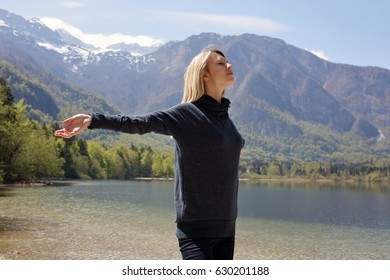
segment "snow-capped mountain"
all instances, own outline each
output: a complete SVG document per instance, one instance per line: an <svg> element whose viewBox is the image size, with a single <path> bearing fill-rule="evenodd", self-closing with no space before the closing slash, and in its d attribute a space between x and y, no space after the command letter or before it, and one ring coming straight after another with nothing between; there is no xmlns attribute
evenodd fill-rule
<svg viewBox="0 0 390 280"><path fill-rule="evenodd" d="M76 38L64 30L52 30L38 19L32 19L26 20L22 17L11 13L5 10L0 9L0 33L7 36L9 39L13 39L33 48L39 47L49 51L54 52L63 57L63 60L69 69L76 72L80 66L96 63L107 58L112 59L119 63L124 63L131 67L135 63L139 62L139 57L155 50L160 46L144 47L134 44L116 44L104 49L99 49Z"/></svg>
<svg viewBox="0 0 390 280"><path fill-rule="evenodd" d="M19 37L20 39L24 39L26 43L31 42L38 40L42 40L50 42L53 44L59 44L64 43L59 36L45 25L38 19L34 19L26 20L22 17L8 12L8 11L0 9L0 28L1 32L8 35L12 34L16 37Z"/></svg>

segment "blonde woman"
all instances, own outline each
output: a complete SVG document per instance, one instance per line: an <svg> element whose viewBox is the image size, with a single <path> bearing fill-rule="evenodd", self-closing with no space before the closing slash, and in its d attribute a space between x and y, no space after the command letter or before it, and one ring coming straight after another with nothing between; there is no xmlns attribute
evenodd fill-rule
<svg viewBox="0 0 390 280"><path fill-rule="evenodd" d="M86 128L93 129L108 129L126 133L141 134L153 132L172 136L175 141L175 200L177 229L176 234L183 259L233 259L234 254L235 226L237 215L238 169L240 154L244 141L229 116L228 111L231 102L224 97L225 89L234 83L234 76L231 65L227 60L222 52L218 50L205 50L194 57L187 68L184 78L184 91L182 103L168 109L136 116L91 114L78 114L64 121L65 128L56 131L55 136L69 138L81 132Z"/></svg>

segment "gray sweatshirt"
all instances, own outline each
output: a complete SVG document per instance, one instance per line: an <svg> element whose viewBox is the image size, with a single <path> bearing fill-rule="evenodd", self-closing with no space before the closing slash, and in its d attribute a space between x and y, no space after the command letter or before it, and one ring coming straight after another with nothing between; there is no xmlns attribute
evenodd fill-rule
<svg viewBox="0 0 390 280"><path fill-rule="evenodd" d="M169 109L136 116L130 116L93 114L90 129L101 128L135 134L142 134L153 132L172 136L175 141L175 195L176 221L178 225L177 235L179 238L186 237L215 237L234 236L237 212L238 171L240 152L245 142L229 117L228 112L230 101L224 97L220 103L209 96L203 95L200 99L192 103L183 103L170 108Z"/></svg>

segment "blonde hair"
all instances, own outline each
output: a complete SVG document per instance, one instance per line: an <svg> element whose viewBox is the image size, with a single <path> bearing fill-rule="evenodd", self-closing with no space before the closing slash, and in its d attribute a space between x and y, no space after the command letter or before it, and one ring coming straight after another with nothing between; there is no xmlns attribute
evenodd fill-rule
<svg viewBox="0 0 390 280"><path fill-rule="evenodd" d="M193 102L197 100L204 95L205 91L204 83L203 78L205 72L207 68L207 61L211 53L215 52L225 57L223 53L219 50L207 49L209 50L204 50L194 57L188 66L185 72L184 77L184 89L183 94L182 103Z"/></svg>

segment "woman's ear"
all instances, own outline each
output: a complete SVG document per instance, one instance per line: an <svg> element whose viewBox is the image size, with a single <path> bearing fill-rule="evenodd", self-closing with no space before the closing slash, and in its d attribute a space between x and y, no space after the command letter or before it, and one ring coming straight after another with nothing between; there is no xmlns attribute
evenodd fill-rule
<svg viewBox="0 0 390 280"><path fill-rule="evenodd" d="M209 73L207 72L206 71L203 75L203 81L209 81Z"/></svg>

